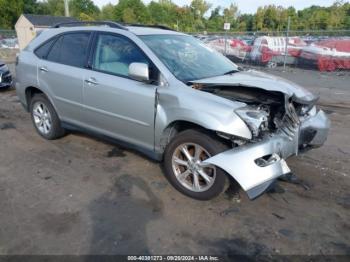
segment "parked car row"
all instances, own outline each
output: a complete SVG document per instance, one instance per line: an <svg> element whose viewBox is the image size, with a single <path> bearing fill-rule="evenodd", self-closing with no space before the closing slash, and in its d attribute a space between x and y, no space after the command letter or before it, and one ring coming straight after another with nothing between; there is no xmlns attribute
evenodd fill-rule
<svg viewBox="0 0 350 262"><path fill-rule="evenodd" d="M224 36L219 37L211 36L207 38L201 36L201 40L211 47L222 53L224 53L235 62L243 62L247 61L258 64L264 65L268 67L275 67L280 64L286 63L303 67L307 66L315 68L321 71L333 71L339 69L350 69L350 38L323 38L297 37L289 37L286 45L286 37L281 37L261 36L254 39L241 37L233 38L228 38L226 43Z"/></svg>
<svg viewBox="0 0 350 262"><path fill-rule="evenodd" d="M13 49L19 49L19 46L17 38L3 38L5 39L0 39L0 48Z"/></svg>

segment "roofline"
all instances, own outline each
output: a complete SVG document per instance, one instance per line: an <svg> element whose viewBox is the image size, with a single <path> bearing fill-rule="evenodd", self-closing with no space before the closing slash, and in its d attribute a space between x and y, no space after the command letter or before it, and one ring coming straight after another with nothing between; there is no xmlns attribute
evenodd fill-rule
<svg viewBox="0 0 350 262"><path fill-rule="evenodd" d="M105 25L110 27L124 30L128 30L126 27L118 23L110 21L79 21L75 22L65 22L59 23L53 26L52 27L52 28L69 27L79 26L86 25Z"/></svg>
<svg viewBox="0 0 350 262"><path fill-rule="evenodd" d="M78 21L76 22L65 22L59 23L51 27L53 28L68 27L80 26L85 25L87 26L92 25L105 25L110 27L124 30L128 30L127 26L134 27L154 28L172 31L177 31L169 27L162 25L156 25L158 24L153 25L126 23L119 23L111 21Z"/></svg>
<svg viewBox="0 0 350 262"><path fill-rule="evenodd" d="M136 27L153 28L161 29L165 30L174 31L178 31L176 30L175 30L169 27L168 26L155 24L153 25L140 24L134 23L123 23L123 25L128 26Z"/></svg>

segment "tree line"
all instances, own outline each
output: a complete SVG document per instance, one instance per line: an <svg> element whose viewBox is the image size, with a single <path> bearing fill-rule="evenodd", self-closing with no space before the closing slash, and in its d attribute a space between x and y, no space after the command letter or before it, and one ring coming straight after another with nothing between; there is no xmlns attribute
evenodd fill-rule
<svg viewBox="0 0 350 262"><path fill-rule="evenodd" d="M293 7L285 8L281 6L271 5L263 6L258 8L255 14L241 14L239 10L239 6L233 2L227 7L213 6L208 1L202 0L193 0L189 5L179 6L174 3L170 0L164 0L152 1L146 5L140 0L119 0L118 4L108 4L100 8L96 6L92 0L69 0L70 15L81 20L110 20L127 23L136 23L165 25L174 29L187 32L199 32L203 31L214 32L222 31L224 22L231 23L231 31L282 31L286 29L288 17L291 17L291 30L329 30L350 29L350 3L344 0L337 0L329 7L312 6L298 11ZM0 29L12 29L17 20L22 13L60 16L64 16L64 0L0 0Z"/></svg>

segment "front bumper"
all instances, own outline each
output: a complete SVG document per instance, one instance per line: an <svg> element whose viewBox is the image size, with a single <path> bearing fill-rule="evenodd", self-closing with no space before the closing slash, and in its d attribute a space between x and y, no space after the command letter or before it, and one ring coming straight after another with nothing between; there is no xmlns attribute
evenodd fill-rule
<svg viewBox="0 0 350 262"><path fill-rule="evenodd" d="M236 180L246 192L250 199L254 199L266 191L275 180L279 177L290 172L290 170L285 159L293 155L297 155L300 147L320 147L326 140L330 126L330 122L323 111L321 109L317 114L302 121L293 138L293 140L283 132L279 132L273 134L259 142L253 143L240 147L229 150L214 156L204 161L204 163L216 165L224 170Z"/></svg>

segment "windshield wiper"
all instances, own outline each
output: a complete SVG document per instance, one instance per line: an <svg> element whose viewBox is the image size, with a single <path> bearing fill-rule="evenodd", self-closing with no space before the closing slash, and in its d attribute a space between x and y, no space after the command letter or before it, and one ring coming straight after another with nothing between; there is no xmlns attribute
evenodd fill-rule
<svg viewBox="0 0 350 262"><path fill-rule="evenodd" d="M239 70L237 69L233 70L231 70L223 74L223 75L227 75L239 72Z"/></svg>

